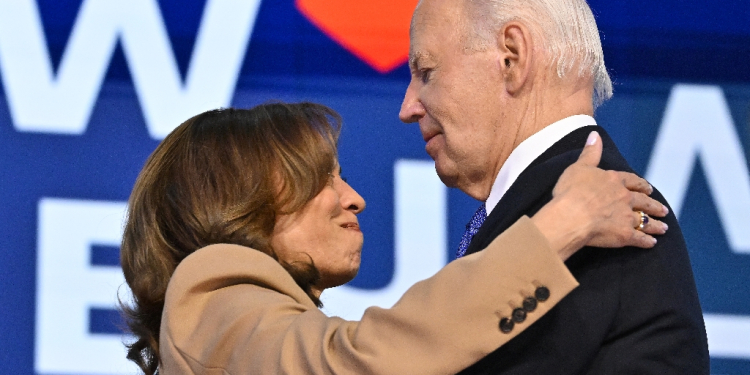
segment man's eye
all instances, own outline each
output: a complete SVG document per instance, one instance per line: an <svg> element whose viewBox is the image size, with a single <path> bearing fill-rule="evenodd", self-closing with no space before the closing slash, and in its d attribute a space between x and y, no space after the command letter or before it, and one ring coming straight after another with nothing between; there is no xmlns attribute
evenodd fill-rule
<svg viewBox="0 0 750 375"><path fill-rule="evenodd" d="M423 69L419 71L419 72L422 83L426 83L429 81L432 71L432 69Z"/></svg>

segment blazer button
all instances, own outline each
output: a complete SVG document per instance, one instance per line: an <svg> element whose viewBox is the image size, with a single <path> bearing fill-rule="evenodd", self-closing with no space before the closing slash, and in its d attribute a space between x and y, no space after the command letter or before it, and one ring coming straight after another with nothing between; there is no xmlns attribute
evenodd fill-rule
<svg viewBox="0 0 750 375"><path fill-rule="evenodd" d="M513 310L512 315L512 320L517 323L521 323L525 320L527 315L525 310L521 308L517 308Z"/></svg>
<svg viewBox="0 0 750 375"><path fill-rule="evenodd" d="M531 312L535 310L538 304L536 298L532 297L527 297L523 302L523 309L527 312Z"/></svg>
<svg viewBox="0 0 750 375"><path fill-rule="evenodd" d="M514 326L514 322L511 320L507 318L502 318L499 325L501 331L504 333L509 333L513 330Z"/></svg>
<svg viewBox="0 0 750 375"><path fill-rule="evenodd" d="M547 300L550 296L550 292L548 288L543 286L539 287L535 290L535 296L537 300L543 302Z"/></svg>

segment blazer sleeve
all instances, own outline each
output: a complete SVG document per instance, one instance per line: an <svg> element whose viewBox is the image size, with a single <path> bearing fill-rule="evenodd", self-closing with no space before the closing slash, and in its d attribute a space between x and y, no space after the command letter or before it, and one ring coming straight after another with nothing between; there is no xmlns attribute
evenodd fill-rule
<svg viewBox="0 0 750 375"><path fill-rule="evenodd" d="M412 286L391 309L368 307L360 321L350 321L324 315L274 260L259 251L235 245L213 245L197 251L181 262L170 281L166 297L160 336L160 374L453 374L475 362L510 340L548 311L579 284L528 217L523 217L488 246L486 250L451 262L434 276ZM543 301L507 334L500 330L499 321L508 317L542 286L549 290L549 297Z"/></svg>

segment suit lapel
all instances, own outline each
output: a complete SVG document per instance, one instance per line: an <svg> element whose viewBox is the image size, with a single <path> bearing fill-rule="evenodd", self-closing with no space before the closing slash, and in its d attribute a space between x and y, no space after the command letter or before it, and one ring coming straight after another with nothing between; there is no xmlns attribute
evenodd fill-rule
<svg viewBox="0 0 750 375"><path fill-rule="evenodd" d="M602 129L596 126L586 126L572 132L556 143L536 159L522 172L490 214L478 232L474 237L467 251L467 255L482 250L499 235L524 215L532 215L551 199L551 191L565 168L577 160L588 136L591 131L596 130L610 142L604 142L605 147L611 142Z"/></svg>

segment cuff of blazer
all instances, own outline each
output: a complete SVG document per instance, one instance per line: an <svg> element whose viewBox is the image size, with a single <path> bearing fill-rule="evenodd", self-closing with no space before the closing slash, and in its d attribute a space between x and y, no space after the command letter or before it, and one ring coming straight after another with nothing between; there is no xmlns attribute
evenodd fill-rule
<svg viewBox="0 0 750 375"><path fill-rule="evenodd" d="M505 302L498 306L496 313L501 322L506 319L506 329L500 331L508 340L536 321L550 310L574 289L579 285L563 261L551 248L547 240L528 216L523 216L483 250L463 258L470 262L478 261L497 264L497 277L513 277L518 291L516 295L508 296ZM511 268L516 272L508 272Z"/></svg>

